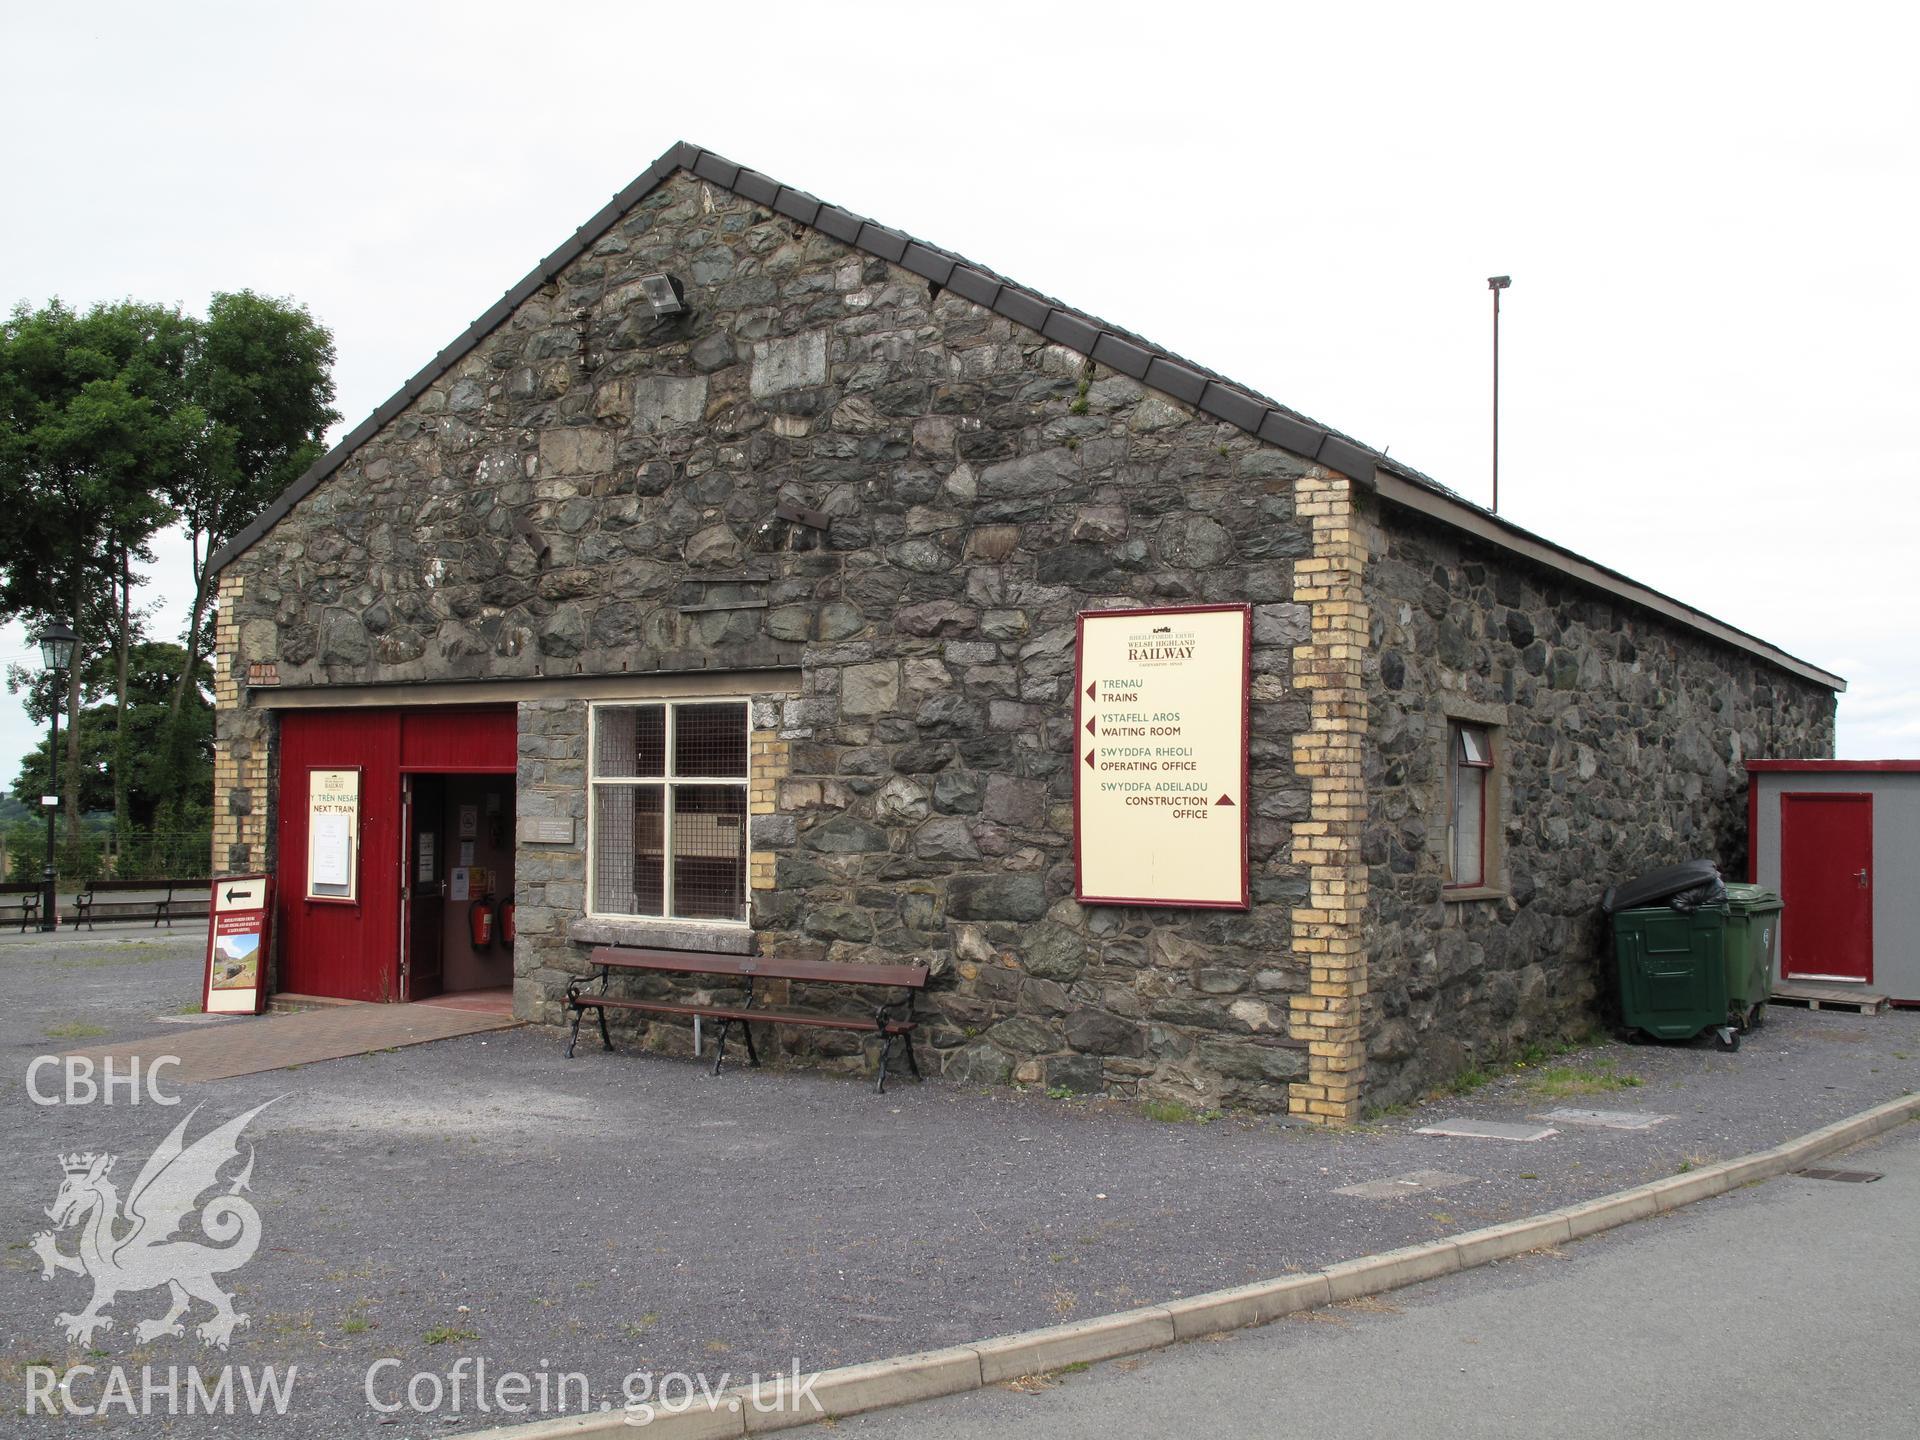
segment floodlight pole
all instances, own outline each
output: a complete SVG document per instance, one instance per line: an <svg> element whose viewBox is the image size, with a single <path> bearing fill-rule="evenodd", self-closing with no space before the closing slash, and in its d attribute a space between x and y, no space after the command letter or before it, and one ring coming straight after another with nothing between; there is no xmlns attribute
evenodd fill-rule
<svg viewBox="0 0 1920 1440"><path fill-rule="evenodd" d="M1497 515L1499 500L1498 477L1499 435L1499 325L1501 292L1512 284L1509 276L1488 277L1488 285L1493 295L1492 409L1492 511Z"/></svg>

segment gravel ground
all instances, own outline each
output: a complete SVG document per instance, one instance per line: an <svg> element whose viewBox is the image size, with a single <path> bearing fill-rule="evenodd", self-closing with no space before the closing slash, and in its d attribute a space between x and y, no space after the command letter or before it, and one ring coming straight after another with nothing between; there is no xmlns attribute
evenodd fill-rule
<svg viewBox="0 0 1920 1440"><path fill-rule="evenodd" d="M300 1368L285 1416L19 1421L53 1434L78 1426L190 1437L259 1430L274 1436L444 1435L516 1418L475 1409L471 1389L427 1414L380 1415L366 1399L368 1367L385 1358L375 1395L387 1404L416 1371L445 1376L461 1356L482 1357L490 1374L583 1372L598 1402L619 1403L629 1373L746 1376L837 1365L1097 1314L1355 1256L1530 1213L1778 1142L1920 1086L1920 1011L1869 1017L1777 1007L1741 1050L1607 1045L1557 1057L1355 1131L1330 1135L1268 1119L1156 1122L1121 1104L903 1082L884 1098L848 1079L784 1068L712 1077L689 1061L588 1050L568 1063L556 1033L529 1027L180 1089L207 1108L192 1133L281 1094L248 1132L258 1147L251 1192L265 1223L261 1250L231 1281L250 1320L224 1361ZM186 1110L143 1105L37 1106L25 1096L26 1065L39 1053L155 1035L155 1055L198 997L199 938L126 928L55 939L0 937L0 1121L13 1162L0 1178L0 1414L24 1410L29 1365L99 1365L137 1367L223 1363L191 1337L136 1345L131 1326L163 1309L163 1292L123 1295L93 1356L67 1342L52 1317L85 1303L86 1283L67 1273L44 1285L29 1245L61 1179L57 1154L80 1149L123 1154L115 1177L126 1181ZM1651 1132L1572 1129L1533 1145L1414 1135L1443 1115L1520 1121L1562 1104L1671 1115ZM1380 1201L1334 1194L1338 1187L1423 1169L1472 1177L1448 1189ZM1621 1086L1587 1094L1544 1094L1563 1068Z"/></svg>

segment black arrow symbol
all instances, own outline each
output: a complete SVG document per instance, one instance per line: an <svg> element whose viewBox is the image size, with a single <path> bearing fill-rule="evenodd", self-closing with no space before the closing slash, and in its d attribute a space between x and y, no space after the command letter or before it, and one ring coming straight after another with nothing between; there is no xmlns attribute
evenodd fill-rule
<svg viewBox="0 0 1920 1440"><path fill-rule="evenodd" d="M238 898L245 898L250 892L243 890L229 889L225 897L228 901L232 901Z"/></svg>

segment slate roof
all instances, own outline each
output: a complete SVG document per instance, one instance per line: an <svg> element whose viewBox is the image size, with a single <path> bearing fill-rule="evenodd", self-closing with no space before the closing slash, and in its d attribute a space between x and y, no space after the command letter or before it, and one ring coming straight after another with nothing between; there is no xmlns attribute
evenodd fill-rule
<svg viewBox="0 0 1920 1440"><path fill-rule="evenodd" d="M1118 326L1027 288L977 263L815 197L683 140L666 151L317 462L211 558L217 573L248 548L527 301L587 251L652 191L680 169L871 255L880 257L1225 423L1377 489L1383 497L1637 603L1836 690L1845 690L1845 680L1499 517L1404 463Z"/></svg>

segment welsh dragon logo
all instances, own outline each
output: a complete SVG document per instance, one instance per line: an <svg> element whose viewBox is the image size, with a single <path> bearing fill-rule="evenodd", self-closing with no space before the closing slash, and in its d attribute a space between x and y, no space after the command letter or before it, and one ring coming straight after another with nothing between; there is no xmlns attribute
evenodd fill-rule
<svg viewBox="0 0 1920 1440"><path fill-rule="evenodd" d="M138 1323L134 1333L139 1342L185 1334L180 1320L196 1298L213 1307L214 1316L195 1327L203 1343L226 1350L235 1328L248 1325L248 1315L234 1311L231 1296L213 1278L247 1264L258 1248L262 1228L256 1208L239 1193L249 1188L254 1158L249 1145L245 1164L221 1192L200 1205L200 1197L220 1184L219 1171L240 1155L239 1138L250 1121L274 1101L267 1101L187 1144L184 1136L199 1106L182 1119L144 1164L123 1202L109 1177L118 1156L87 1153L60 1156L64 1177L52 1206L44 1211L56 1229L39 1232L31 1245L43 1264L43 1281L63 1271L90 1277L95 1288L89 1305L78 1313L61 1313L56 1320L71 1342L90 1343L96 1330L110 1330L116 1321L102 1312L119 1294L167 1287L171 1300L165 1315ZM77 1255L59 1251L55 1231L80 1226ZM196 1208L203 1240L174 1237Z"/></svg>

